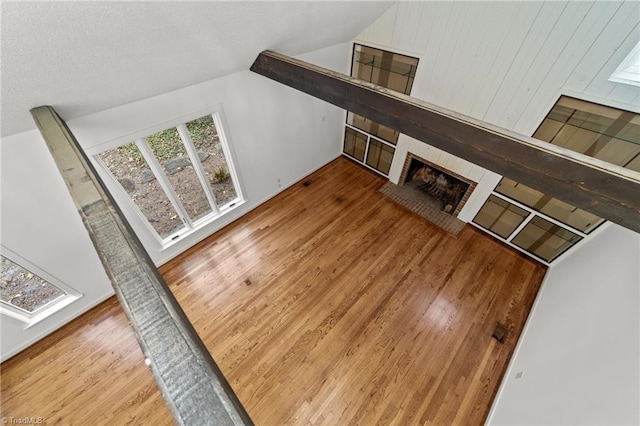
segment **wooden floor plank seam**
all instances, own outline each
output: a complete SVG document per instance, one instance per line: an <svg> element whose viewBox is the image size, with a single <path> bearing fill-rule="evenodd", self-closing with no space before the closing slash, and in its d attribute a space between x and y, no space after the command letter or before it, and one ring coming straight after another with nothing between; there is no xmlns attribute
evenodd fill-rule
<svg viewBox="0 0 640 426"><path fill-rule="evenodd" d="M545 272L546 268L467 225L457 239L385 198L376 191L385 179L343 158L339 158L161 267L162 274L255 423L259 425L434 424L483 424ZM31 415L46 417L48 423L77 424L171 424L171 419L118 304L112 298L25 351L2 364L2 415L17 417ZM510 328L504 345L491 337L497 321Z"/></svg>

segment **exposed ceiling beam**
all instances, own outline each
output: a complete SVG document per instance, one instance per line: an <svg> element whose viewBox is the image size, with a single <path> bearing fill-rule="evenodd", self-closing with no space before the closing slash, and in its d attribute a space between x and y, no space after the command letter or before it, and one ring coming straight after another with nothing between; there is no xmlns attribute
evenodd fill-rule
<svg viewBox="0 0 640 426"><path fill-rule="evenodd" d="M252 71L377 122L478 165L524 184L625 227L640 233L640 174L566 149L503 129L358 79L271 51L263 51L251 66Z"/></svg>
<svg viewBox="0 0 640 426"><path fill-rule="evenodd" d="M75 138L64 122L50 106L41 106L30 111L53 157L112 284L121 305L129 320L149 366L176 423L180 425L204 424L227 425L254 425L180 306L121 212L114 202Z"/></svg>

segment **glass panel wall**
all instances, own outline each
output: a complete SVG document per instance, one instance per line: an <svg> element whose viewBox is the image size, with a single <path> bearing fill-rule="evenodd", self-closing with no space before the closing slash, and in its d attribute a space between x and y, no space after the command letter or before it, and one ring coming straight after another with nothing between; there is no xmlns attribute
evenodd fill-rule
<svg viewBox="0 0 640 426"><path fill-rule="evenodd" d="M419 59L396 53L357 44L354 47L352 70L352 76L384 87L405 94L409 94L415 78L416 70Z"/></svg>
<svg viewBox="0 0 640 426"><path fill-rule="evenodd" d="M196 173L176 128L175 127L147 136L145 139L162 168L171 186L191 220L195 221L211 213L212 208L197 177Z"/></svg>
<svg viewBox="0 0 640 426"><path fill-rule="evenodd" d="M391 52L356 44L354 48L351 76L405 94L409 94L413 84L417 67L418 59ZM399 133L392 129L353 113L349 113L347 122L351 125L365 131L370 134L383 139L393 144L397 143Z"/></svg>
<svg viewBox="0 0 640 426"><path fill-rule="evenodd" d="M367 155L367 164L385 174L388 174L394 154L394 149L386 145L379 141L372 139L370 139L369 149Z"/></svg>
<svg viewBox="0 0 640 426"><path fill-rule="evenodd" d="M209 115L186 123L190 138L196 149L198 157L201 163L209 182L210 187L215 196L216 206L221 207L231 202L237 198L237 194L229 168L229 164L225 154L223 146L214 123L213 117Z"/></svg>
<svg viewBox="0 0 640 426"><path fill-rule="evenodd" d="M359 79L405 94L409 94L414 83L418 59L391 52L356 44L354 48L351 75ZM347 116L347 124L366 133L363 137L348 127L345 134L344 152L350 156L386 175L388 174L391 162L399 135L397 131L359 115L349 112ZM368 139L369 134L380 140Z"/></svg>
<svg viewBox="0 0 640 426"><path fill-rule="evenodd" d="M604 219L508 178L502 178L493 192L518 203L527 213L532 215L531 220L515 235L518 225L506 226L504 217L511 204L492 195L478 213L473 222L504 238L508 244L512 244L547 262L552 261L603 223ZM534 133L533 137L601 160L640 172L640 115L635 113L592 103L562 95Z"/></svg>
<svg viewBox="0 0 640 426"><path fill-rule="evenodd" d="M67 294L64 290L45 280L7 258L0 255L0 300L9 305L29 313L33 313L59 299Z"/></svg>
<svg viewBox="0 0 640 426"><path fill-rule="evenodd" d="M604 219L545 194L541 192L507 178L503 178L495 189L495 191L522 203L537 211L541 212L568 225L585 233L589 233L599 225L604 222Z"/></svg>
<svg viewBox="0 0 640 426"><path fill-rule="evenodd" d="M393 145L396 144L400 133L395 130L356 114L348 111L347 119L347 123L372 135L383 139Z"/></svg>

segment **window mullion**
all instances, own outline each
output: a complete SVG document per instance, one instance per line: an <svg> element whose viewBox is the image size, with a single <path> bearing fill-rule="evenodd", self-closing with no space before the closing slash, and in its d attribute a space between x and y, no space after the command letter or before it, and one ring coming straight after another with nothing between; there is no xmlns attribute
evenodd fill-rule
<svg viewBox="0 0 640 426"><path fill-rule="evenodd" d="M225 159L226 166L230 173L231 179L233 183L237 198L243 199L244 195L243 195L238 176L228 144L228 139L226 133L225 127L222 122L222 119L219 113L211 115L220 139L221 145Z"/></svg>
<svg viewBox="0 0 640 426"><path fill-rule="evenodd" d="M183 222L189 228L193 228L193 223L191 220L182 203L170 184L166 175L160 164L153 153L145 138L140 138L135 141L135 143L148 164L151 170L157 178L158 182L166 194L176 211L180 216Z"/></svg>
<svg viewBox="0 0 640 426"><path fill-rule="evenodd" d="M367 135L367 140L365 148L364 158L363 163L367 163L369 148L370 150L371 137L368 133Z"/></svg>
<svg viewBox="0 0 640 426"><path fill-rule="evenodd" d="M212 190L203 167L197 154L197 152L185 124L177 125L178 132L182 140L192 164L194 170L198 178L212 209L215 214L219 214L219 210L217 206L215 195Z"/></svg>
<svg viewBox="0 0 640 426"><path fill-rule="evenodd" d="M532 212L529 213L529 214L511 234L506 239L507 242L511 242L532 220L536 215Z"/></svg>

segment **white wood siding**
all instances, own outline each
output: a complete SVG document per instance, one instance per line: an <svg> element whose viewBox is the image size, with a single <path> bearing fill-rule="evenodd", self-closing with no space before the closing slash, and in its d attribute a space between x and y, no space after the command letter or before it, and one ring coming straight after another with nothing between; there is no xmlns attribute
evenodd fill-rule
<svg viewBox="0 0 640 426"><path fill-rule="evenodd" d="M523 134L531 135L561 92L587 95L590 99L638 110L640 95L640 88L609 82L608 78L640 38L640 2L448 2L400 2L391 8L356 38L356 42L373 45L418 56L420 61L412 95L424 100Z"/></svg>

